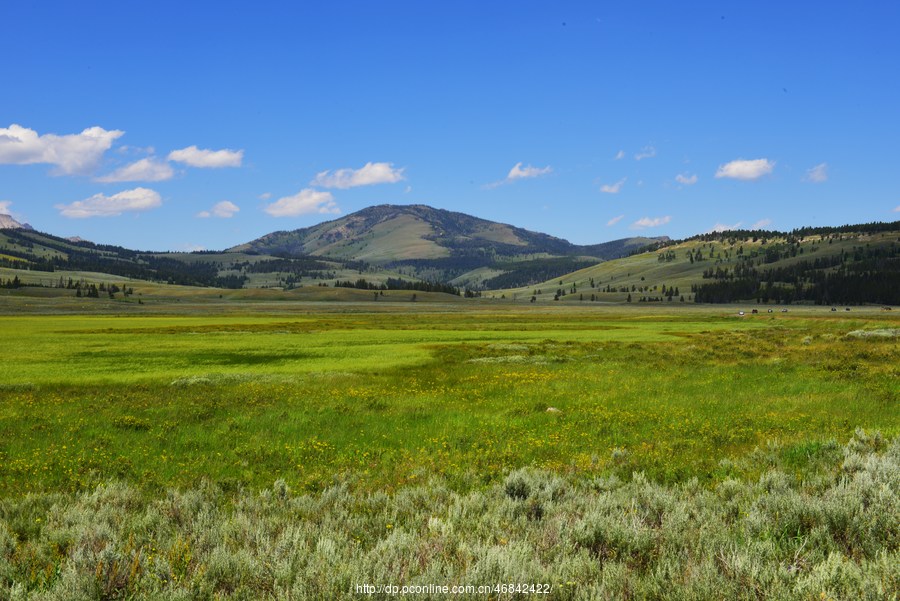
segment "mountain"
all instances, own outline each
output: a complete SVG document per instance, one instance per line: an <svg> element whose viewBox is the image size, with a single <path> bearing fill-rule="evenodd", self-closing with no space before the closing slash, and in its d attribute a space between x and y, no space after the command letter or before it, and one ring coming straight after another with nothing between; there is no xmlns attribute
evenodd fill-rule
<svg viewBox="0 0 900 601"><path fill-rule="evenodd" d="M900 222L800 228L787 232L753 230L709 233L678 241L661 238L633 238L586 246L574 245L562 239L461 214L420 206L396 207L382 205L296 232L277 232L226 252L156 253L63 238L21 227L0 229L0 286L36 286L67 287L108 282L108 276L214 288L271 288L286 292L301 287L304 294L329 289L334 298L357 298L361 290L334 290L338 287L376 290L479 295L536 303L553 302L714 302L855 304L859 303L900 304Z"/></svg>
<svg viewBox="0 0 900 601"><path fill-rule="evenodd" d="M635 237L594 245L576 245L560 238L456 212L419 205L377 205L318 225L291 231L278 231L229 250L235 252L253 252L284 256L309 256L356 261L399 269L414 277L482 287L526 284L602 261L623 256L642 247L668 241L667 237L653 238ZM491 281L499 277L503 281Z"/></svg>
<svg viewBox="0 0 900 601"><path fill-rule="evenodd" d="M32 226L27 223L23 224L19 222L9 215L4 214L0 214L0 229L16 229L33 230Z"/></svg>
<svg viewBox="0 0 900 601"><path fill-rule="evenodd" d="M643 247L665 243L669 238L630 238L587 246L575 245L563 239L459 213L418 205L405 206L379 205L308 228L287 232L274 232L259 239L222 252L158 253L131 250L111 245L100 245L77 238L63 238L26 229L4 229L0 235L0 267L41 272L92 272L176 284L232 288L253 287L293 289L300 286L319 285L398 289L414 288L423 291L480 290L530 284L593 265L604 260L627 255Z"/></svg>
<svg viewBox="0 0 900 601"><path fill-rule="evenodd" d="M499 255L512 256L532 254L563 255L567 256L582 255L606 258L618 254L627 247L640 246L662 239L634 238L591 246L578 246L560 238L456 212L419 205L376 205L334 220L291 231L278 231L231 249L235 251L254 251L275 254L310 255L352 259L375 263L425 259L436 259L489 252Z"/></svg>

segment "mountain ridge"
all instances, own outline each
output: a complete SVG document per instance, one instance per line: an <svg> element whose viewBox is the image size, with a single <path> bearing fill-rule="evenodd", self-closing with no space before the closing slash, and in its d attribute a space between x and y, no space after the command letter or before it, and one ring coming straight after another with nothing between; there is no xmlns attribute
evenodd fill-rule
<svg viewBox="0 0 900 601"><path fill-rule="evenodd" d="M504 284L527 283L578 269L586 265L627 255L639 248L669 242L669 237L632 237L590 245L576 245L562 238L457 212L421 204L405 205L380 204L305 228L276 231L228 250L232 252L251 252L283 256L310 256L341 260L351 260L398 270L418 279L452 282L456 285L482 287L489 281L502 275Z"/></svg>
<svg viewBox="0 0 900 601"><path fill-rule="evenodd" d="M10 215L6 214L0 214L0 229L22 229L31 231L35 229L28 223L22 223L18 221Z"/></svg>
<svg viewBox="0 0 900 601"><path fill-rule="evenodd" d="M790 232L737 230L699 234L683 240L636 238L579 246L559 238L466 215L419 205L381 205L295 232L274 232L257 240L273 244L269 249L249 243L230 252L156 253L63 238L22 228L0 230L0 264L7 282L44 282L47 272L67 272L77 280L86 272L167 283L218 288L274 288L288 291L303 287L347 287L368 290L425 290L535 301L668 302L719 302L754 299L758 302L871 303L900 304L900 222L798 228ZM603 252L621 259L601 260ZM291 254L292 249L319 254Z"/></svg>

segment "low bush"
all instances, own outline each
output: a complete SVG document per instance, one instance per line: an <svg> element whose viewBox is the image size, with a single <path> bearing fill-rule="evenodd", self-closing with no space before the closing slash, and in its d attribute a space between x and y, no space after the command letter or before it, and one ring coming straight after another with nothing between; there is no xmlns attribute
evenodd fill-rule
<svg viewBox="0 0 900 601"><path fill-rule="evenodd" d="M707 485L694 480L673 484L658 484L638 473L623 481L616 477L577 478L529 468L511 471L503 482L456 493L440 478L388 492L369 492L344 481L316 494L295 494L282 480L262 492L210 484L155 496L122 483L109 483L82 494L33 494L0 502L0 600L159 599L288 599L357 597L357 584L446 584L549 583L553 599L655 598L680 599L896 599L900 593L900 439L886 440L876 433L859 432L836 452L825 453L807 472L791 472L775 445L736 461L743 473L761 473L755 478L727 477Z"/></svg>

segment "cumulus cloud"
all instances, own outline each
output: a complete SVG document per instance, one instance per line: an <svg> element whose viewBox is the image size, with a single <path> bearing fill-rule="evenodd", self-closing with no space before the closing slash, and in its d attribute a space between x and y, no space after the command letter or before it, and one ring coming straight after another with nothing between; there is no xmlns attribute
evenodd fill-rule
<svg viewBox="0 0 900 601"><path fill-rule="evenodd" d="M805 180L814 183L822 183L828 180L827 168L828 169L827 163L821 163L807 170Z"/></svg>
<svg viewBox="0 0 900 601"><path fill-rule="evenodd" d="M202 211L196 215L200 218L208 218L212 217L221 218L231 218L236 213L240 211L240 207L229 201L221 201L213 206L209 211Z"/></svg>
<svg viewBox="0 0 900 601"><path fill-rule="evenodd" d="M625 157L625 153L624 150L619 150L616 155L615 154L614 160L620 160L624 158Z"/></svg>
<svg viewBox="0 0 900 601"><path fill-rule="evenodd" d="M655 218L645 217L638 220L631 225L631 229L643 229L656 227L667 224L671 221L671 216L664 216Z"/></svg>
<svg viewBox="0 0 900 601"><path fill-rule="evenodd" d="M552 168L548 166L540 168L529 165L523 167L522 162L518 162L511 169L505 179L489 184L483 187L490 189L522 179L527 179L539 177L548 174L552 172Z"/></svg>
<svg viewBox="0 0 900 601"><path fill-rule="evenodd" d="M240 167L243 159L243 150L234 151L229 149L218 150L200 149L195 145L183 149L171 151L166 160L182 163L192 167L203 168L213 168Z"/></svg>
<svg viewBox="0 0 900 601"><path fill-rule="evenodd" d="M265 212L274 217L283 217L298 216L308 214L317 214L340 213L340 209L334 201L332 194L307 188L292 196L283 197L265 207Z"/></svg>
<svg viewBox="0 0 900 601"><path fill-rule="evenodd" d="M604 193L613 194L617 194L621 189L626 181L627 178L623 178L613 184L605 184L600 187L600 191Z"/></svg>
<svg viewBox="0 0 900 601"><path fill-rule="evenodd" d="M327 170L318 173L309 184L326 188L346 189L355 187L387 183L395 183L405 179L403 175L404 168L395 169L391 163L384 162L376 163L369 162L359 169L344 168L331 171Z"/></svg>
<svg viewBox="0 0 900 601"><path fill-rule="evenodd" d="M698 180L698 176L695 174L691 175L683 174L678 174L675 178L676 182L683 185L688 186L696 184Z"/></svg>
<svg viewBox="0 0 900 601"><path fill-rule="evenodd" d="M10 206L14 203L11 201L0 201L0 214L9 215L11 214Z"/></svg>
<svg viewBox="0 0 900 601"><path fill-rule="evenodd" d="M742 180L754 180L771 173L776 163L765 158L749 160L738 159L722 165L718 169L715 175L716 178L728 178Z"/></svg>
<svg viewBox="0 0 900 601"><path fill-rule="evenodd" d="M626 215L622 214L611 219L607 222L607 226L613 226L620 222L625 216Z"/></svg>
<svg viewBox="0 0 900 601"><path fill-rule="evenodd" d="M120 192L111 196L107 196L103 194L96 194L85 200L74 202L68 205L59 204L55 205L61 215L71 218L81 218L117 216L125 212L139 212L149 210L158 207L162 204L159 194L153 190L141 187Z"/></svg>
<svg viewBox="0 0 900 601"><path fill-rule="evenodd" d="M772 224L772 220L768 218L764 218L754 223L751 227L752 230L760 230L766 228Z"/></svg>
<svg viewBox="0 0 900 601"><path fill-rule="evenodd" d="M159 161L152 157L148 157L134 162L124 166L107 175L96 178L96 181L105 183L118 182L146 181L150 182L159 181L164 181L170 179L174 176L174 170L167 162Z"/></svg>
<svg viewBox="0 0 900 601"><path fill-rule="evenodd" d="M511 169L506 178L511 181L521 179L533 178L548 174L552 172L552 168L548 166L541 168L534 167L530 165L523 167L521 162L519 162Z"/></svg>
<svg viewBox="0 0 900 601"><path fill-rule="evenodd" d="M649 158L655 157L657 153L655 147L649 145L646 146L639 152L634 155L634 159L638 161Z"/></svg>
<svg viewBox="0 0 900 601"><path fill-rule="evenodd" d="M100 127L87 128L79 134L58 135L54 134L40 135L34 130L13 124L6 128L0 128L0 164L50 164L56 166L56 173L69 175L90 173L96 167L103 155L124 132L119 130L106 130Z"/></svg>
<svg viewBox="0 0 900 601"><path fill-rule="evenodd" d="M738 222L732 225L723 224L717 222L710 231L711 232L719 233L729 231L738 230L742 224L742 222Z"/></svg>
<svg viewBox="0 0 900 601"><path fill-rule="evenodd" d="M121 145L117 147L116 152L122 155L127 155L129 154L134 155L138 154L143 155L152 155L156 152L153 146L144 147L127 145Z"/></svg>

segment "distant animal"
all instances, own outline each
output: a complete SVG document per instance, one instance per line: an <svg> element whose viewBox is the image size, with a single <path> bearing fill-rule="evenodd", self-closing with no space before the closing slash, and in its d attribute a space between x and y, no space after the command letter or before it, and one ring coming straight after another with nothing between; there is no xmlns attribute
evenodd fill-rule
<svg viewBox="0 0 900 601"><path fill-rule="evenodd" d="M834 307L832 307L831 310L832 312L836 312L838 310Z"/></svg>
<svg viewBox="0 0 900 601"><path fill-rule="evenodd" d="M786 308L784 308L780 311L783 313L787 313L788 311L788 309Z"/></svg>
<svg viewBox="0 0 900 601"><path fill-rule="evenodd" d="M892 308L888 306L884 306L883 308L882 306L882 311L891 311L892 309Z"/></svg>
<svg viewBox="0 0 900 601"><path fill-rule="evenodd" d="M743 311L739 311L739 316L744 316L745 314L745 312Z"/></svg>
<svg viewBox="0 0 900 601"><path fill-rule="evenodd" d="M773 310L772 309L768 309L767 313L768 312L769 313L773 313Z"/></svg>
<svg viewBox="0 0 900 601"><path fill-rule="evenodd" d="M851 311L851 308L850 307L846 307L845 310L846 311Z"/></svg>
<svg viewBox="0 0 900 601"><path fill-rule="evenodd" d="M758 310L756 309L754 309L750 312L753 314L758 314Z"/></svg>

